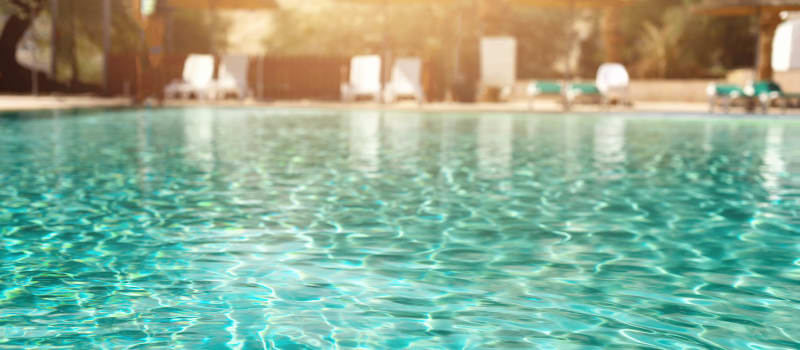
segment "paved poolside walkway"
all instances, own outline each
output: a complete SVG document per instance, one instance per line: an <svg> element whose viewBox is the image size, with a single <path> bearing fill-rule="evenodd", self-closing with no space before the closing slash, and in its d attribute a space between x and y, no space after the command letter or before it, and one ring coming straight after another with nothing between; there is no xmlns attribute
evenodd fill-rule
<svg viewBox="0 0 800 350"><path fill-rule="evenodd" d="M462 103L438 102L419 105L413 102L404 102L392 104L364 103L347 103L327 101L315 101L311 100L262 102L258 101L223 101L169 100L163 104L167 107L211 106L226 107L258 107L303 108L360 109L375 109L405 111L475 112L506 112L511 113L528 112L553 113L562 111L561 106L554 100L538 100L532 110L526 101L514 101L506 103ZM128 107L132 106L128 98L108 98L83 95L77 96L46 96L0 95L0 111L51 109L97 108ZM611 107L607 112L675 113L707 113L709 107L704 103L664 102L641 102L635 102L634 108L620 107ZM572 111L579 112L604 112L599 105L586 104L576 106ZM730 114L737 115L744 114L743 108L733 108ZM800 115L800 108L787 112L792 115ZM779 108L771 108L769 114L780 114Z"/></svg>
<svg viewBox="0 0 800 350"><path fill-rule="evenodd" d="M130 100L125 98L105 98L86 95L80 95L60 96L56 95L40 96L18 95L0 95L0 111L28 110L47 109L65 109L80 108L103 107L121 107L130 105Z"/></svg>

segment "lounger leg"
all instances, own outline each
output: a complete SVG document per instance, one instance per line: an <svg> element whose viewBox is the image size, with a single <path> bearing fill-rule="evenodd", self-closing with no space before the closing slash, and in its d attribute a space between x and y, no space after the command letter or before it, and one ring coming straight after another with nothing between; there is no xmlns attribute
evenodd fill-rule
<svg viewBox="0 0 800 350"><path fill-rule="evenodd" d="M725 114L729 114L730 113L731 99L731 98L726 96L723 100L723 111Z"/></svg>
<svg viewBox="0 0 800 350"><path fill-rule="evenodd" d="M714 114L717 101L716 96L713 96L709 98L709 112L710 114Z"/></svg>
<svg viewBox="0 0 800 350"><path fill-rule="evenodd" d="M747 113L751 113L751 114L756 112L757 106L756 104L758 103L757 99L751 98L747 98L746 101L745 112Z"/></svg>

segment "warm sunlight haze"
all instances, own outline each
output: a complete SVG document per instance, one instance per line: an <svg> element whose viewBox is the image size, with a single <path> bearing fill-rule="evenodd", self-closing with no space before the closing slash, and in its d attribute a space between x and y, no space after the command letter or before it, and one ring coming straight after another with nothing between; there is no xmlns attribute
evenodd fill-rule
<svg viewBox="0 0 800 350"><path fill-rule="evenodd" d="M0 349L713 349L788 350L800 347L800 0L0 0Z"/></svg>

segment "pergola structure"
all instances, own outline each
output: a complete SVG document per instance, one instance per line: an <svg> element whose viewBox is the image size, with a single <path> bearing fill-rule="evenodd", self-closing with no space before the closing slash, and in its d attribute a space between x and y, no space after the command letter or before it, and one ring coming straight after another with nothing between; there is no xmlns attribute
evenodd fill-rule
<svg viewBox="0 0 800 350"><path fill-rule="evenodd" d="M237 10L256 10L277 8L277 3L273 0L165 0L163 6L174 8L190 9L211 10L222 10L226 9Z"/></svg>
<svg viewBox="0 0 800 350"><path fill-rule="evenodd" d="M773 79L773 71L771 63L773 39L778 25L783 21L779 13L786 11L800 11L800 0L707 0L694 10L698 13L719 16L756 16L758 20L758 41L755 73L756 71L756 80L768 81Z"/></svg>

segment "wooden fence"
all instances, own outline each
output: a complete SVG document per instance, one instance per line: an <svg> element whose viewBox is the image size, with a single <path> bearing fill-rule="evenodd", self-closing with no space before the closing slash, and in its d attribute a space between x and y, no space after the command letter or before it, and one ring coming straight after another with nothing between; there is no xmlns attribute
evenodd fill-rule
<svg viewBox="0 0 800 350"><path fill-rule="evenodd" d="M290 100L295 99L336 100L340 99L340 87L349 75L349 57L329 57L289 56L282 57L268 56L266 57L250 57L248 83L251 90L257 99L266 100ZM182 54L163 55L158 71L149 70L141 64L137 67L136 54L115 54L110 56L109 83L109 94L114 95L134 95L143 90L144 95L160 93L165 85L176 79L180 79L184 61L188 55ZM443 81L443 67L425 62L423 70L423 84L429 101L443 99L445 88ZM137 70L141 70L141 74L137 74Z"/></svg>
<svg viewBox="0 0 800 350"><path fill-rule="evenodd" d="M249 80L250 86L258 98L271 100L304 99L331 100L340 98L340 87L342 78L347 76L348 58L328 57L255 57L250 59Z"/></svg>

